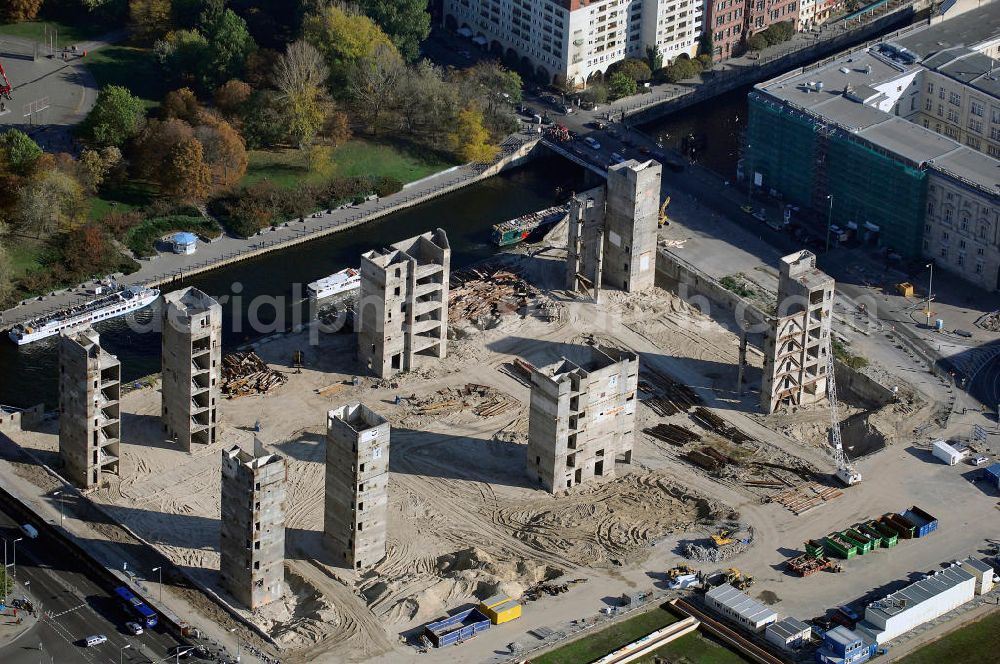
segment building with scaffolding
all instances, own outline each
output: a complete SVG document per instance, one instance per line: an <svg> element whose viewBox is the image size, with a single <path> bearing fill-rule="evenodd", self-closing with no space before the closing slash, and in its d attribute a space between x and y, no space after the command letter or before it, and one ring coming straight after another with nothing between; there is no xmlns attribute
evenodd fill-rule
<svg viewBox="0 0 1000 664"><path fill-rule="evenodd" d="M98 333L91 328L77 333L64 334L60 337L59 352L59 388L60 394L59 453L64 464L66 477L79 488L86 489L100 486L103 474L119 474L121 369L119 360L100 346Z"/></svg>
<svg viewBox="0 0 1000 664"><path fill-rule="evenodd" d="M766 413L771 413L783 407L812 404L824 399L827 393L827 370L835 283L832 278L816 268L816 256L805 250L783 257L780 268L777 313L771 328L766 335L761 400L761 408Z"/></svg>
<svg viewBox="0 0 1000 664"><path fill-rule="evenodd" d="M1000 11L986 5L937 24L916 28L898 39L857 50L820 65L798 70L755 86L748 99L749 115L741 172L753 188L779 195L782 199L807 210L818 236L879 247L888 255L905 259L932 258L942 267L988 290L997 290L1000 280L998 159L1000 155L1000 90L995 57L1000 46Z"/></svg>

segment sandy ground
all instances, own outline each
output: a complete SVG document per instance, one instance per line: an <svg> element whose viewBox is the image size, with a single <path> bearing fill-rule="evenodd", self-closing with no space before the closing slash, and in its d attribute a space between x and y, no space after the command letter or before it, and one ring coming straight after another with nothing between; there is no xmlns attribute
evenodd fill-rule
<svg viewBox="0 0 1000 664"><path fill-rule="evenodd" d="M825 407L807 415L755 416L757 393L735 391L738 338L663 289L632 295L607 291L600 306L550 290L519 313L510 313L481 325L456 325L447 361L433 363L390 381L350 380L358 370L352 334L322 336L319 346L309 346L303 335L279 336L257 346L258 353L274 368L288 372L289 381L269 394L222 402L219 442L186 455L162 439L159 428L159 393L155 387L132 392L123 399L122 476L90 496L204 585L218 586L219 453L232 445L251 447L253 423L263 422L262 441L288 458L286 598L252 616L282 647L285 662L398 661L416 653L399 636L448 611L500 591L516 596L538 581L587 577L587 588L570 591L581 602L544 598L515 631L594 612L602 592L651 586L656 572L677 561L676 551L684 541L704 539L714 518L739 518L755 526L758 544L735 560L772 585L790 612L810 611L810 600L777 584L824 584L821 580L794 581L781 571L783 557L806 537L821 536L837 524L810 526L813 518L848 520L907 507L902 497L866 505L868 485L798 518L777 504L761 504L769 492L744 486L745 473L728 470L713 476L681 459L684 451L638 433L633 465L617 465L617 476L550 497L532 485L524 473L529 388L509 368L515 356L541 366L597 340L639 351L643 370L667 375L692 387L723 419L757 439L743 450L700 428L684 412L662 419L645 406L638 409L636 431L664 420L699 430L705 440L750 464L766 460L789 487L830 472L832 463L823 445ZM388 556L372 570L360 575L332 564L322 545L325 412L334 406L362 400L391 421ZM513 406L495 417L476 416L472 408L450 409L444 414L421 414L419 407L440 390L460 389L469 383L487 385ZM510 257L511 265L542 289L561 283L559 251L552 249ZM488 658L519 635L497 629L447 657L447 661ZM54 429L21 435L19 443L51 457L58 444ZM890 428L918 412L878 412ZM305 369L295 374L289 367L294 350L305 351ZM749 383L759 381L760 354L750 353ZM318 391L343 381L344 387L324 398ZM895 449L878 454L879 463L901 452ZM907 485L892 486L889 491L906 495ZM861 411L844 403L844 417ZM912 465L917 455L905 454L901 460ZM828 587L826 593L839 597L840 587ZM887 490L873 482L871 492Z"/></svg>

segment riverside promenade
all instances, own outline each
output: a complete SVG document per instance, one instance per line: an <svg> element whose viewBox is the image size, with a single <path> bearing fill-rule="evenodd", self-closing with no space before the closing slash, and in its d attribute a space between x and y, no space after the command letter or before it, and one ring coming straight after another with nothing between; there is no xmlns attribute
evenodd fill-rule
<svg viewBox="0 0 1000 664"><path fill-rule="evenodd" d="M248 238L238 238L224 234L217 240L199 243L197 253L189 255L161 253L152 258L140 261L140 269L128 275L116 275L119 282L126 285L167 286L197 274L352 228L408 208L491 177L505 169L523 162L538 142L538 137L510 136L501 146L501 152L490 164L469 164L449 169L408 184L398 193L361 204L329 211L325 210L283 223ZM5 330L17 324L87 301L90 297L80 285L26 301L0 314L0 330Z"/></svg>

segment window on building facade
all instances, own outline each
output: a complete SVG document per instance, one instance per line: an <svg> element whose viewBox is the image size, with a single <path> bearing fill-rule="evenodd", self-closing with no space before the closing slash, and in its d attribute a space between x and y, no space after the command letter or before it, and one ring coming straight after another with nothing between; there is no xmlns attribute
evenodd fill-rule
<svg viewBox="0 0 1000 664"><path fill-rule="evenodd" d="M976 274L982 274L984 265L980 262L977 262L975 270Z"/></svg>
<svg viewBox="0 0 1000 664"><path fill-rule="evenodd" d="M926 99L925 102L924 109L929 112L932 110L933 105L930 99Z"/></svg>
<svg viewBox="0 0 1000 664"><path fill-rule="evenodd" d="M961 95L952 91L949 95L949 103L956 105L961 105Z"/></svg>
<svg viewBox="0 0 1000 664"><path fill-rule="evenodd" d="M981 118L984 114L984 104L979 101L974 100L970 102L970 113Z"/></svg>
<svg viewBox="0 0 1000 664"><path fill-rule="evenodd" d="M959 253L957 259L957 265L959 266L963 266L965 261L965 256L963 253Z"/></svg>
<svg viewBox="0 0 1000 664"><path fill-rule="evenodd" d="M970 117L968 127L972 131L979 133L983 133L983 121Z"/></svg>

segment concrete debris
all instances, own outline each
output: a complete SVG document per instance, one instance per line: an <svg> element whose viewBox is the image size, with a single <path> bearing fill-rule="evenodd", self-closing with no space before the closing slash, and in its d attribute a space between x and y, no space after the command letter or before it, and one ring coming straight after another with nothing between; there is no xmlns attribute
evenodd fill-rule
<svg viewBox="0 0 1000 664"><path fill-rule="evenodd" d="M276 387L284 384L287 380L287 376L283 373L272 369L253 351L230 353L222 358L222 392L230 399L255 394L266 394Z"/></svg>

